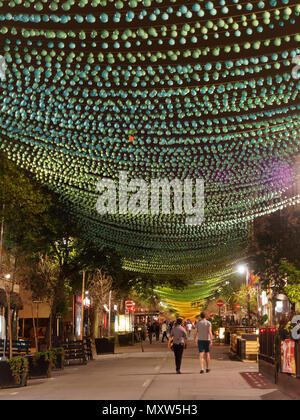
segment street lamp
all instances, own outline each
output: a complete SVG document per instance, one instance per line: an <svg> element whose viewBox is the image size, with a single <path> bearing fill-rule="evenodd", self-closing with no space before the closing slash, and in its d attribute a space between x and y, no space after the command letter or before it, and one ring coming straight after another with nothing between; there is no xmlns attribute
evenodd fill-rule
<svg viewBox="0 0 300 420"><path fill-rule="evenodd" d="M246 274L246 279L247 297L247 308L249 324L250 324L250 297L248 288L249 282L249 275L250 277L249 269L247 264L240 264L239 266L238 264L237 271L241 274Z"/></svg>

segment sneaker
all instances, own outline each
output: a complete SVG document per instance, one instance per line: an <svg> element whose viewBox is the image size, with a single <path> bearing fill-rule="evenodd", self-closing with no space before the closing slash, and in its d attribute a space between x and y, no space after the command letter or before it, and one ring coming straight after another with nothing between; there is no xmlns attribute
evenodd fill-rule
<svg viewBox="0 0 300 420"><path fill-rule="evenodd" d="M210 371L210 369L206 369L206 373L209 373Z"/></svg>
<svg viewBox="0 0 300 420"><path fill-rule="evenodd" d="M181 371L179 370L176 371L177 374L181 374Z"/></svg>
<svg viewBox="0 0 300 420"><path fill-rule="evenodd" d="M200 374L203 374L204 372L204 370L200 370Z"/></svg>

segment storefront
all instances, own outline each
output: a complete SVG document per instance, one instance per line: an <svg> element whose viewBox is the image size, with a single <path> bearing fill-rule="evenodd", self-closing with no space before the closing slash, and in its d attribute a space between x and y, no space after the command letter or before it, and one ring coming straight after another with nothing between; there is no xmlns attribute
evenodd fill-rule
<svg viewBox="0 0 300 420"><path fill-rule="evenodd" d="M21 288L20 291L21 295L22 295L23 307L19 312L18 323L18 337L30 341L33 348L35 345L35 330L39 342L45 339L47 329L49 322L50 310L50 306L46 302L38 301L33 301L31 294L28 290Z"/></svg>
<svg viewBox="0 0 300 420"><path fill-rule="evenodd" d="M114 331L117 333L132 332L134 328L134 318L132 314L122 314L118 315L116 314L114 318Z"/></svg>
<svg viewBox="0 0 300 420"><path fill-rule="evenodd" d="M76 338L91 336L91 325L92 321L91 316L91 300L86 293L83 300L83 312L82 309L82 297L80 291L74 295L73 302L73 318L74 334ZM83 315L83 320L81 319ZM83 331L80 330L83 328Z"/></svg>
<svg viewBox="0 0 300 420"><path fill-rule="evenodd" d="M136 308L136 312L134 314L134 324L139 325L149 324L147 323L150 322L159 321L161 312L157 311L144 311L137 309Z"/></svg>
<svg viewBox="0 0 300 420"><path fill-rule="evenodd" d="M18 317L19 311L23 308L23 304L21 299L19 293L14 292L10 294L10 302L11 316L12 336L13 340L18 339ZM8 310L6 293L4 289L0 288L0 339L4 340L8 338L7 325Z"/></svg>

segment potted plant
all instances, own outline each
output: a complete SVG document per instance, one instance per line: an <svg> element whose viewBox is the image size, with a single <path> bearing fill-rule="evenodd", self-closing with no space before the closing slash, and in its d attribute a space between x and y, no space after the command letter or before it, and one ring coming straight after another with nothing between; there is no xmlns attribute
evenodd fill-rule
<svg viewBox="0 0 300 420"><path fill-rule="evenodd" d="M42 352L37 352L32 355L28 356L27 355L29 362L29 378L51 377L51 371L54 365L55 361L55 355L53 351L49 350L48 351Z"/></svg>
<svg viewBox="0 0 300 420"><path fill-rule="evenodd" d="M115 341L115 337L113 336L111 336L106 338L104 337L95 339L96 352L97 354L114 353Z"/></svg>
<svg viewBox="0 0 300 420"><path fill-rule="evenodd" d="M28 371L28 361L25 357L17 356L8 360L0 361L0 388L21 387L27 385Z"/></svg>
<svg viewBox="0 0 300 420"><path fill-rule="evenodd" d="M53 348L52 350L54 362L54 368L57 369L64 369L65 351L63 347L59 347L57 348Z"/></svg>
<svg viewBox="0 0 300 420"><path fill-rule="evenodd" d="M129 346L133 345L133 334L131 333L125 333L127 334L122 334L118 335L118 341L120 346Z"/></svg>

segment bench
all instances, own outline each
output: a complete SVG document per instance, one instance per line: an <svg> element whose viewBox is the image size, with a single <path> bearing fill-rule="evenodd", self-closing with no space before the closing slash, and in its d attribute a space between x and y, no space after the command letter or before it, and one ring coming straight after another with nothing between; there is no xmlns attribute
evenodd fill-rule
<svg viewBox="0 0 300 420"><path fill-rule="evenodd" d="M91 339L89 338L84 338L83 343L84 341L84 348L87 360L93 360L92 348Z"/></svg>
<svg viewBox="0 0 300 420"><path fill-rule="evenodd" d="M13 340L12 343L12 355L13 357L18 356L24 356L30 354L30 350L31 346L30 345L30 341L20 340ZM0 339L0 356L1 358L5 352L5 357L9 357L9 342L8 340Z"/></svg>
<svg viewBox="0 0 300 420"><path fill-rule="evenodd" d="M64 348L65 352L65 363L70 365L70 361L74 360L78 361L82 364L86 364L88 359L87 356L85 348L84 340L78 340L74 341L71 341L62 343L62 347Z"/></svg>

